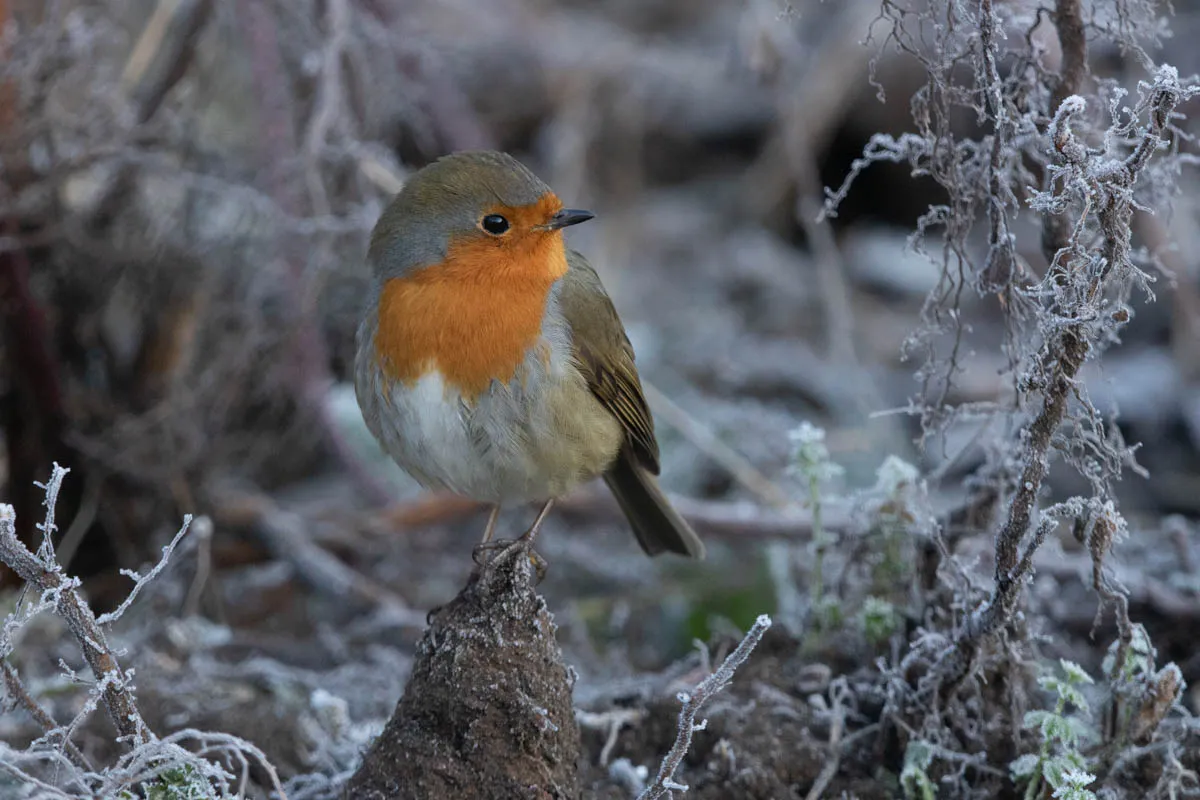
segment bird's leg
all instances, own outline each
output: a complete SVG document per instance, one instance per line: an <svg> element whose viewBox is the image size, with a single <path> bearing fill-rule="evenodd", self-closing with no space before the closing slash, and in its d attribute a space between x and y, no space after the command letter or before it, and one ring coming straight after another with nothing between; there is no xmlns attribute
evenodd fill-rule
<svg viewBox="0 0 1200 800"><path fill-rule="evenodd" d="M501 507L498 502L491 507L482 540L473 549L472 554L474 562L482 564L482 559L485 554L505 550L522 539L493 539Z"/></svg>
<svg viewBox="0 0 1200 800"><path fill-rule="evenodd" d="M544 577L548 565L545 561L533 548L534 541L541 527L548 515L554 503L554 498L547 500L538 513L534 521L528 530L515 544L526 552L534 568L539 583Z"/></svg>
<svg viewBox="0 0 1200 800"><path fill-rule="evenodd" d="M494 534L496 524L502 507L498 504L494 504L490 510L482 539L480 544L486 544L490 542Z"/></svg>
<svg viewBox="0 0 1200 800"><path fill-rule="evenodd" d="M528 531L521 537L521 541L524 541L527 547L531 547L533 542L550 511L554 503L554 499L552 498L545 502Z"/></svg>
<svg viewBox="0 0 1200 800"><path fill-rule="evenodd" d="M475 562L485 567L484 574L490 574L495 565L506 558L520 552L525 552L532 562L539 581L544 577L546 566L545 560L533 550L533 544L540 529L552 508L554 500L550 499L542 506L530 528L517 540L500 540L493 542L485 541L474 547L473 556ZM501 550L484 565L480 559L486 551Z"/></svg>

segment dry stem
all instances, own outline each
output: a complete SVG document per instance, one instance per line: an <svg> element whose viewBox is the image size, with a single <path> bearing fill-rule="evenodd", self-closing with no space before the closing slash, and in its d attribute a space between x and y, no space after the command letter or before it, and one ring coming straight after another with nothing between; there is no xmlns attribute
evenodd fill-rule
<svg viewBox="0 0 1200 800"><path fill-rule="evenodd" d="M678 695L682 705L680 713L677 738L664 760L655 779L647 789L639 795L638 800L655 800L664 796L673 797L673 791L686 792L688 787L676 782L673 777L690 747L693 735L696 731L705 729L707 720L696 723L696 716L702 706L713 696L729 684L737 668L746 661L773 622L767 615L761 615L736 648L726 658L718 669L705 679L691 692L682 692Z"/></svg>
<svg viewBox="0 0 1200 800"><path fill-rule="evenodd" d="M65 575L56 562L47 563L40 560L17 538L15 528L15 512L11 506L0 503L0 559L16 572L23 580L45 593L80 644L85 659L99 685L100 693L107 711L118 731L133 744L147 743L154 738L137 708L129 675L121 668L94 614L78 593L79 579ZM51 484L60 483L66 470L56 465Z"/></svg>
<svg viewBox="0 0 1200 800"><path fill-rule="evenodd" d="M63 733L62 729L45 708L29 693L16 670L6 658L0 661L0 669L3 673L4 684L9 695L18 702L43 729L48 737L54 737ZM94 768L78 748L63 735L63 748L66 754L76 766L89 772L95 772Z"/></svg>
<svg viewBox="0 0 1200 800"><path fill-rule="evenodd" d="M1053 16L1062 51L1062 64L1057 83L1053 90L1051 109L1059 109L1066 98L1080 94L1087 71L1087 40L1082 17L1082 0L1057 0ZM1067 247L1070 239L1071 225L1066 215L1046 212L1042 216L1042 249L1047 262L1053 265L1061 252ZM1045 189L1050 190L1050 176L1047 172Z"/></svg>
<svg viewBox="0 0 1200 800"><path fill-rule="evenodd" d="M1052 440L1066 416L1069 399L1076 390L1075 377L1088 355L1096 316L1100 314L1106 285L1113 276L1123 275L1129 262L1132 197L1128 190L1133 186L1161 139L1172 111L1185 94L1173 69L1164 66L1158 73L1149 101L1150 123L1134 150L1123 161L1096 166L1090 162L1088 152L1069 127L1072 118L1083 112L1086 103L1077 96L1068 97L1056 112L1049 135L1062 160L1087 184L1087 204L1097 204L1104 239L1101 249L1105 264L1102 270L1089 269L1090 259L1074 237L1067 245L1079 255L1059 267L1062 280L1080 282L1079 291L1055 300L1053 311L1061 318L1074 320L1063 324L1059 333L1049 335L1036 357L1035 378L1042 383L1042 409L1022 433L1024 465L1004 525L995 536L995 586L991 599L967 619L952 648L940 655L931 677L943 696L957 687L968 674L979 646L1011 621L1020 587L1033 568L1032 554L1057 521L1044 518L1022 555L1021 547L1028 534L1048 466Z"/></svg>

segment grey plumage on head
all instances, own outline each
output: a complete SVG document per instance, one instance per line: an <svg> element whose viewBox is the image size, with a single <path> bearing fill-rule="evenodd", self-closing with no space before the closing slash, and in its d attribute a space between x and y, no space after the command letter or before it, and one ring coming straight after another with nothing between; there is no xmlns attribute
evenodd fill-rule
<svg viewBox="0 0 1200 800"><path fill-rule="evenodd" d="M372 233L368 261L374 273L383 280L444 260L451 235L468 235L478 230L479 216L491 205L522 206L535 203L551 189L526 167L510 155L494 151L463 151L441 157L413 174L382 214Z"/></svg>

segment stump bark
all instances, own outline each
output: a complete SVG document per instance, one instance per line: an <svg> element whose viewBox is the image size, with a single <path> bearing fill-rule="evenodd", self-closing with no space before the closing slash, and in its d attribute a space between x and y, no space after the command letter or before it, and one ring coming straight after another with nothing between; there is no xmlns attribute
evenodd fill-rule
<svg viewBox="0 0 1200 800"><path fill-rule="evenodd" d="M475 570L458 597L434 613L418 649L414 670L394 714L346 788L345 797L359 800L406 799L579 798L577 763L580 753L580 736L572 705L573 675L568 672L555 638L555 624L542 598L537 594L529 552L510 548Z"/></svg>

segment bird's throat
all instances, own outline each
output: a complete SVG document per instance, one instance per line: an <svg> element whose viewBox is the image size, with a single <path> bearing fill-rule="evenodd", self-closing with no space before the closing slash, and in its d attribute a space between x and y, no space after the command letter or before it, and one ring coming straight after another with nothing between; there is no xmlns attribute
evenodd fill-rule
<svg viewBox="0 0 1200 800"><path fill-rule="evenodd" d="M410 385L434 370L465 399L473 400L490 387L492 381L511 382L530 350L539 346L547 300L553 284L567 271L566 258L559 238L556 259L552 250L535 260L528 257L533 254L466 248L454 249L444 263L387 281L381 289L374 349L381 369L390 379Z"/></svg>

